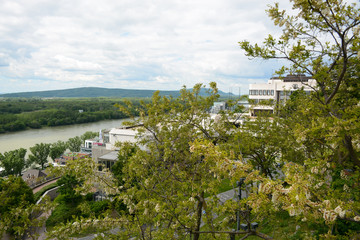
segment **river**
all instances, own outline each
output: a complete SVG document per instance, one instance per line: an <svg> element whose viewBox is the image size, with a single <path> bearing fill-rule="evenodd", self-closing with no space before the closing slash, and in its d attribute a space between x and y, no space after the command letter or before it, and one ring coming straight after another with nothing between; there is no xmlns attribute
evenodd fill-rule
<svg viewBox="0 0 360 240"><path fill-rule="evenodd" d="M52 127L48 127L40 129L33 129L17 132L10 133L0 134L0 153L17 149L22 148L28 149L33 146L37 143L53 143L59 140L66 141L70 138L81 135L87 131L99 132L100 129L108 129L121 126L123 121L127 121L130 119L123 119L119 120L108 120L97 122L81 124L73 125L62 126Z"/></svg>

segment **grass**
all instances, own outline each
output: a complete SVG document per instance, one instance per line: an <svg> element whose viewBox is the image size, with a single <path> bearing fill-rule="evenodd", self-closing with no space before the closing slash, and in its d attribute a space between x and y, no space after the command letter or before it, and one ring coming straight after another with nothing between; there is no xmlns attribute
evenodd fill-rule
<svg viewBox="0 0 360 240"><path fill-rule="evenodd" d="M41 190L34 194L34 197L35 201L38 201L40 198L47 190L57 187L57 183L56 182L51 184L50 184L42 188Z"/></svg>
<svg viewBox="0 0 360 240"><path fill-rule="evenodd" d="M291 240L312 239L313 236L315 240L318 239L319 235L328 231L325 225L321 223L317 224L310 224L289 216L288 212L284 211L279 211L260 222L257 231L265 234L272 237L273 239L284 240ZM251 236L246 239L249 240L259 240L262 238L255 236ZM242 239L239 235L236 239Z"/></svg>
<svg viewBox="0 0 360 240"><path fill-rule="evenodd" d="M219 187L217 192L218 194L232 189L235 187L231 185L230 180L231 179L224 179L221 183Z"/></svg>

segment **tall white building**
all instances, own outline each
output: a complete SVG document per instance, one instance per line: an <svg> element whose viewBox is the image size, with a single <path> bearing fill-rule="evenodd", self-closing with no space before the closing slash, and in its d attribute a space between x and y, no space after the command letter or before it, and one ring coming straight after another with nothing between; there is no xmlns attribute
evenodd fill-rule
<svg viewBox="0 0 360 240"><path fill-rule="evenodd" d="M255 84L249 84L249 101L251 105L250 110L250 116L256 116L258 112L273 112L275 103L286 101L290 96L293 92L299 89L303 89L305 92L309 93L314 90L317 81L308 76L302 75L288 75L281 79L277 77L270 78L267 83ZM263 102L269 103L265 105L260 104Z"/></svg>

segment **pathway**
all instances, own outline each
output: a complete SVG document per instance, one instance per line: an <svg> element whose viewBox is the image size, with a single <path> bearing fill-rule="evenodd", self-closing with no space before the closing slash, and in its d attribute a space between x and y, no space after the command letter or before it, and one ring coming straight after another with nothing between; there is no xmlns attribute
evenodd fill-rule
<svg viewBox="0 0 360 240"><path fill-rule="evenodd" d="M55 179L50 181L45 183L46 184L43 184L33 189L33 192L34 194L42 189L42 188L55 182L59 179L57 178Z"/></svg>

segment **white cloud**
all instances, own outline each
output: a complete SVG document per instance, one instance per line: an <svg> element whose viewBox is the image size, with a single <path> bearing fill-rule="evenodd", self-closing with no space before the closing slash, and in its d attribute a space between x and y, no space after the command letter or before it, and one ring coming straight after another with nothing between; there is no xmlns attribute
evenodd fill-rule
<svg viewBox="0 0 360 240"><path fill-rule="evenodd" d="M153 1L139 0L105 1L83 0L61 0L57 1L43 0L3 0L0 16L1 21L0 26L0 60L2 92L12 92L57 89L72 87L92 86L145 89L178 89L185 85L190 87L199 82L217 81L220 89L227 91L231 88L246 87L250 78L265 79L270 77L272 65L248 60L238 46L238 41L243 40L258 41L275 30L265 13L266 1L260 0L247 1L243 0L198 0L157 0ZM19 84L10 84L8 79L15 79ZM286 7L289 5L286 0L282 0ZM28 84L28 79L33 84Z"/></svg>

